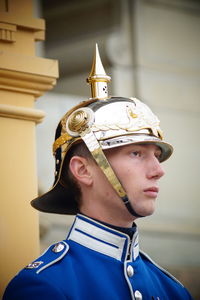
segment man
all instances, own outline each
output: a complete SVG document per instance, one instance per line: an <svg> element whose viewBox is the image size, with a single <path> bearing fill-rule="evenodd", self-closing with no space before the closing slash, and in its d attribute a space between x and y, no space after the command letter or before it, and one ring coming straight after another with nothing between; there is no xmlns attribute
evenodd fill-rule
<svg viewBox="0 0 200 300"><path fill-rule="evenodd" d="M171 145L164 142L157 118L146 105L138 100L118 97L108 97L107 90L107 82L111 79L105 73L96 47L93 65L88 81L91 85L92 98L71 109L61 120L57 128L55 141L53 147L56 163L55 182L53 188L45 194L32 201L32 206L41 211L46 212L77 215L66 240L53 245L38 259L31 263L14 278L8 286L3 299L7 300L42 299L104 300L152 299L156 300L171 299L192 299L187 290L174 277L154 263L148 256L139 250L137 226L133 222L138 218L150 215L155 211L155 202L159 192L158 181L165 174L160 163L170 157L173 150Z"/></svg>

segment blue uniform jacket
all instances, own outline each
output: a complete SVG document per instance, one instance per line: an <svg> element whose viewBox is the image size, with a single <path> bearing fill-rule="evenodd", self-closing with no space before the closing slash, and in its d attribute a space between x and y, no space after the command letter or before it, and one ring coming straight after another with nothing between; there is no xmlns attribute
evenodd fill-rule
<svg viewBox="0 0 200 300"><path fill-rule="evenodd" d="M138 238L138 232L134 234L131 242L129 236L120 232L103 225L82 215L77 215L67 238L67 239L52 246L38 259L30 264L17 275L13 279L9 284L4 295L3 300L42 300L46 299L51 300L64 300L68 299L75 300L127 300L131 299L140 300L163 300L168 299L173 300L180 300L192 299L187 290L170 274L158 266L145 254L139 251Z"/></svg>

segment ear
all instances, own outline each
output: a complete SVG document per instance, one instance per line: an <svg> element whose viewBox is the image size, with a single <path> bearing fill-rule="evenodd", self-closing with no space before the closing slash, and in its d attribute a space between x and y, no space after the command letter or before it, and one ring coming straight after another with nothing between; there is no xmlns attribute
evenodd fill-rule
<svg viewBox="0 0 200 300"><path fill-rule="evenodd" d="M91 172L90 165L89 161L85 158L78 156L73 156L70 161L69 166L70 169L73 175L80 184L82 183L83 184L88 186L92 184L92 176Z"/></svg>

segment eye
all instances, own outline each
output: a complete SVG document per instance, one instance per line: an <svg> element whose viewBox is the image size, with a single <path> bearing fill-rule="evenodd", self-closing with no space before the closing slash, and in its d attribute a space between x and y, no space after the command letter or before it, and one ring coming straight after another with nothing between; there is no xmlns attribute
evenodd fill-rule
<svg viewBox="0 0 200 300"><path fill-rule="evenodd" d="M159 161L160 161L162 154L162 152L161 151L157 151L155 154L155 156L158 160Z"/></svg>
<svg viewBox="0 0 200 300"><path fill-rule="evenodd" d="M133 150L132 155L136 157L140 157L141 156L141 152L139 151L134 151Z"/></svg>

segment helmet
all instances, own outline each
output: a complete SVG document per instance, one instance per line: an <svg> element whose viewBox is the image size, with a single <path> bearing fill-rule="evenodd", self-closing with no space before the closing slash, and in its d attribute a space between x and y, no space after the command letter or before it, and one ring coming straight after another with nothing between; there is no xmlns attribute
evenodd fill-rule
<svg viewBox="0 0 200 300"><path fill-rule="evenodd" d="M103 150L135 143L143 144L152 143L160 147L161 151L160 161L162 162L169 158L173 151L172 146L163 140L163 135L159 125L159 120L153 113L146 104L135 98L112 97L108 97L107 84L110 80L110 77L106 75L105 71L101 62L97 45L96 46L92 69L87 81L91 86L92 98L82 102L66 113L60 121L57 127L55 141L53 145L53 153L55 157L56 165L55 180L52 189L43 195L31 201L33 207L41 211L46 212L64 214L76 214L78 211L78 205L74 198L75 196L69 187L63 185L60 180L64 161L68 154L69 149L77 143L84 142L95 160L104 173L107 178L130 212L135 216L140 216L135 212L128 199L125 191L107 160Z"/></svg>

